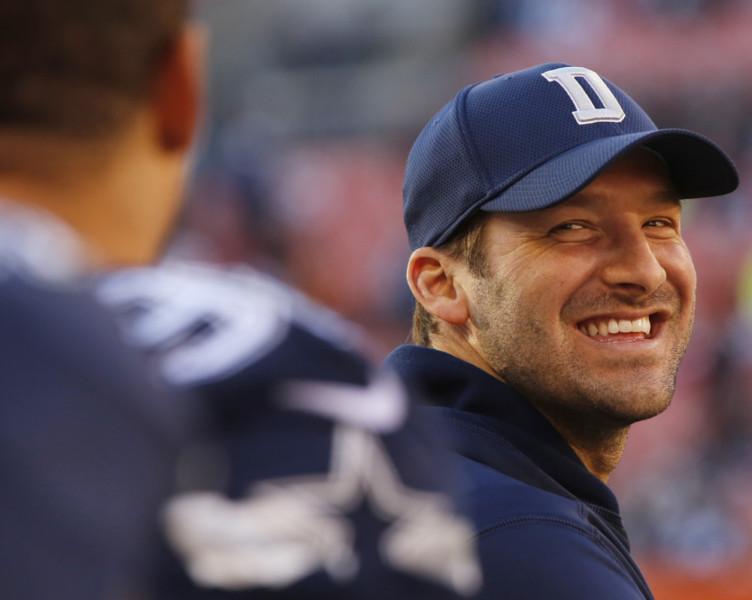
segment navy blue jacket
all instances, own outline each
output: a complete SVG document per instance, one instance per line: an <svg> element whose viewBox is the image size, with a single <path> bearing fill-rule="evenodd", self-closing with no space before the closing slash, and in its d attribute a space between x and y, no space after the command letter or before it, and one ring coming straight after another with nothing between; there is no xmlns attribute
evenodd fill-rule
<svg viewBox="0 0 752 600"><path fill-rule="evenodd" d="M571 448L545 418L510 387L478 368L447 353L418 346L401 346L390 355L386 362L427 398L431 405L424 409L429 420L449 430L457 467L465 480L467 509L474 522L484 576L484 588L479 597L508 600L533 598L635 600L653 597L631 555L627 535L622 525L616 498L606 485L590 473Z"/></svg>

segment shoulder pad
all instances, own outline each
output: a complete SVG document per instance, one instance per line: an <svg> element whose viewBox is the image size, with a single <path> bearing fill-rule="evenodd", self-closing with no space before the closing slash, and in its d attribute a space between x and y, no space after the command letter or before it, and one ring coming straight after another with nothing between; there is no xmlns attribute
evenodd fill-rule
<svg viewBox="0 0 752 600"><path fill-rule="evenodd" d="M173 262L156 267L125 270L102 279L97 288L99 298L122 313L126 338L130 343L162 354L162 373L170 383L180 385L197 385L229 377L266 356L280 346L292 331L303 331L307 337L319 340L318 346L346 350L360 344L358 329L327 309L317 306L288 286L246 267L227 269L191 263Z"/></svg>

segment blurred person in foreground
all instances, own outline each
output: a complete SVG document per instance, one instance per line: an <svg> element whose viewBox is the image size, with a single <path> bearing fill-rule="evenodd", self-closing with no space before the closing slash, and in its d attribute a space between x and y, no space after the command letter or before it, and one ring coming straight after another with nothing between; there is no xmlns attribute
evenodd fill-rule
<svg viewBox="0 0 752 600"><path fill-rule="evenodd" d="M453 598L475 592L480 580L465 521L455 514L445 481L432 465L436 449L412 422L409 399L395 376L375 375L348 326L279 283L244 268L224 270L181 264L133 268L158 260L177 212L201 101L202 33L186 23L189 8L185 0L32 0L21 2L0 1L0 77L5 83L0 99L0 328L3 449L0 588L4 599L89 598L334 597ZM160 535L156 521L160 510L165 527Z"/></svg>
<svg viewBox="0 0 752 600"><path fill-rule="evenodd" d="M148 549L154 546L157 512L171 484L178 447L187 419L188 401L181 402L150 374L143 356L124 344L111 314L92 296L88 281L94 273L156 259L175 214L184 177L184 160L193 136L199 99L200 38L184 26L187 9L184 0L32 0L25 2L2 0L0 4L0 277L0 487L3 499L0 514L0 595L6 600L62 598L68 600L131 597L150 557Z"/></svg>
<svg viewBox="0 0 752 600"><path fill-rule="evenodd" d="M399 347L386 361L430 399L429 419L453 432L454 463L467 479L466 501L473 518L485 580L482 598L594 598L629 599L653 597L632 556L616 500L606 482L619 461L632 423L662 413L673 397L677 369L691 334L695 303L695 270L681 234L681 199L727 194L736 188L739 176L729 157L711 141L689 130L658 129L640 107L620 89L589 69L551 62L466 87L434 117L419 136L408 158L404 191L404 218L412 251L406 278L417 301L413 333L415 344Z"/></svg>

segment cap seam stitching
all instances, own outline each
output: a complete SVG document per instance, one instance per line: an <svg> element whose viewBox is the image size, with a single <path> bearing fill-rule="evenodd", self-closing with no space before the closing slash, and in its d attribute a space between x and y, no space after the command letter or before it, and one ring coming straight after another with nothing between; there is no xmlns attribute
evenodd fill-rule
<svg viewBox="0 0 752 600"><path fill-rule="evenodd" d="M481 158L472 138L471 132L469 130L467 123L466 111L467 97L470 92L478 84L476 84L465 89L458 99L459 101L455 111L464 147L467 153L471 155L472 161L480 166L480 174L483 178L486 189L491 186L491 179L487 169Z"/></svg>

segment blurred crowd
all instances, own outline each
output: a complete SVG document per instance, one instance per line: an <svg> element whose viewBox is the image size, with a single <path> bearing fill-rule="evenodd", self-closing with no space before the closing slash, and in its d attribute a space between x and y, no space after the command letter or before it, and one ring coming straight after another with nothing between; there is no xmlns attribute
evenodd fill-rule
<svg viewBox="0 0 752 600"><path fill-rule="evenodd" d="M678 378L676 400L662 416L633 428L623 462L610 482L623 508L635 554L658 598L752 598L752 501L752 248L752 187L752 3L742 0L273 0L197 0L197 13L208 25L212 41L209 113L182 224L172 244L172 254L218 262L242 261L281 277L370 330L379 345L372 350L378 359L407 338L413 304L403 276L409 251L401 220L401 185L407 150L425 122L465 84L549 60L586 66L617 82L651 114L659 127L689 127L720 142L741 169L742 186L731 197L687 203L684 234L695 261L699 279L696 329Z"/></svg>

